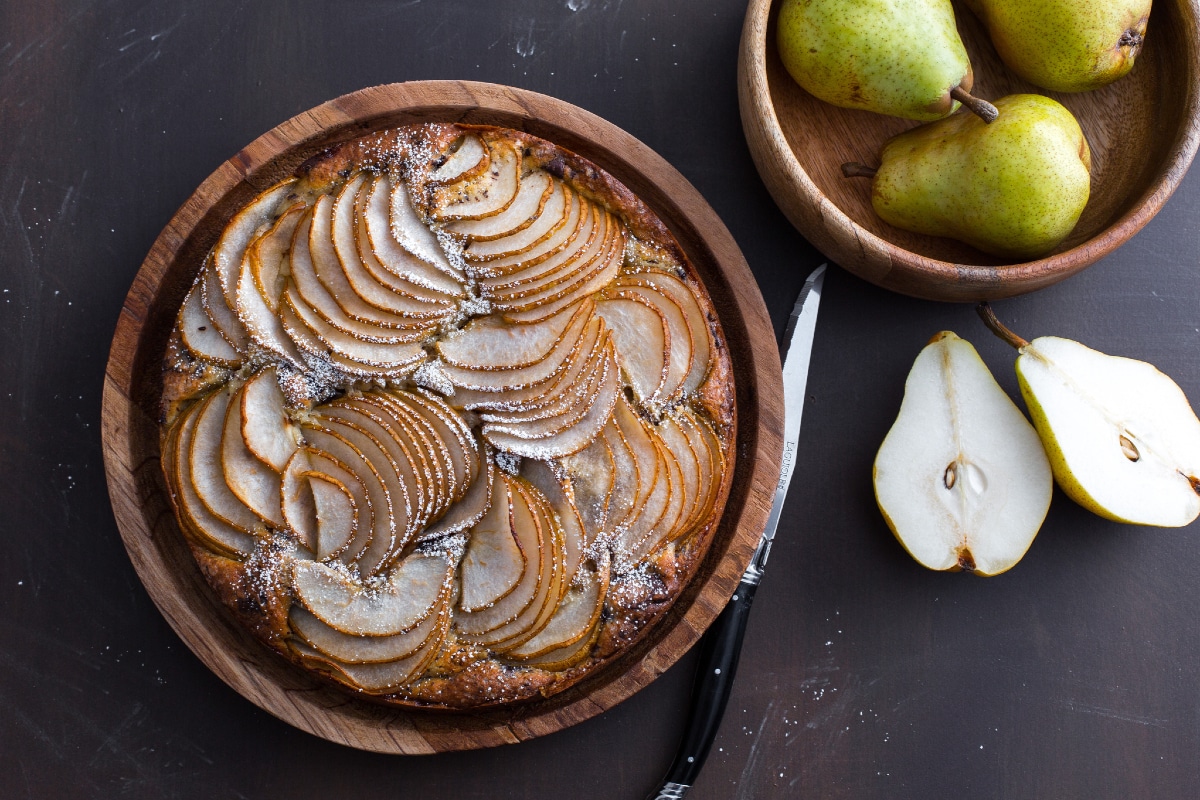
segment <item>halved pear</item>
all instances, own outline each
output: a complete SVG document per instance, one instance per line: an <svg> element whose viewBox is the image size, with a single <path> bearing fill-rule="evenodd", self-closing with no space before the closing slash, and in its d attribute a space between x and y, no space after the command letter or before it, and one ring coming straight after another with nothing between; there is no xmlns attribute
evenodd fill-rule
<svg viewBox="0 0 1200 800"><path fill-rule="evenodd" d="M920 564L934 570L968 570L987 576L1002 573L1016 564L1029 548L1048 511L1052 490L1051 470L1037 433L996 382L972 346L949 331L937 334L917 357L907 379L899 415L880 448L874 463L873 478L877 501L887 523L899 541Z"/></svg>
<svg viewBox="0 0 1200 800"><path fill-rule="evenodd" d="M417 551L410 555L392 569L383 586L371 590L347 571L318 562L298 561L294 565L292 585L298 601L310 612L324 623L343 633L360 636L391 636L411 630L436 610L439 600L447 590L451 566L443 554L429 555Z"/></svg>
<svg viewBox="0 0 1200 800"><path fill-rule="evenodd" d="M1015 366L1021 391L1048 454L1057 484L1076 502L1100 516L1120 522L1167 527L1185 526L1200 516L1200 423L1181 388L1170 378L1146 362L1103 354L1072 340L1044 336L1027 342L1006 329L985 306L981 310L991 329L1020 351Z"/></svg>

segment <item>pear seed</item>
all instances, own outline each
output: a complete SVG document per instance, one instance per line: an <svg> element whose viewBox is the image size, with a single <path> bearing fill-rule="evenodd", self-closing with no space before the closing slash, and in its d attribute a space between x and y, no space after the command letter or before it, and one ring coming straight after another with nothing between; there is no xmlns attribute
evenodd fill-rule
<svg viewBox="0 0 1200 800"><path fill-rule="evenodd" d="M1123 434L1119 438L1121 449L1126 458L1133 462L1137 462L1140 458L1140 454L1138 450L1131 440Z"/></svg>
<svg viewBox="0 0 1200 800"><path fill-rule="evenodd" d="M957 478L957 462L951 462L947 467L944 473L943 480L945 486L948 490L953 489Z"/></svg>

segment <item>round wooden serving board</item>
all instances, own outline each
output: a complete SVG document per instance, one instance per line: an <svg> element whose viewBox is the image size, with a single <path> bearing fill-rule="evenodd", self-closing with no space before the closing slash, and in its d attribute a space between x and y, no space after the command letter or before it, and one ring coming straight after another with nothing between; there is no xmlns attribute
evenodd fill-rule
<svg viewBox="0 0 1200 800"><path fill-rule="evenodd" d="M1001 62L981 21L959 2L953 3L959 32L973 65L976 96L992 100L1014 93L1046 94L1064 104L1078 120L1092 152L1091 198L1072 234L1051 255L1023 264L1008 263L951 239L911 233L885 224L872 210L870 180L844 178L840 165L851 160L877 167L883 143L917 122L828 104L807 93L787 74L776 48L776 27L781 0L751 0L745 19L739 57L739 97L744 133L759 173L779 207L805 237L844 268L885 288L928 299L966 301L1007 297L1045 287L1074 274L1112 252L1143 228L1177 188L1200 145L1200 4L1195 0L1156 0L1151 14L1145 46L1129 75L1099 90L1074 94L1047 92L1019 79Z"/></svg>
<svg viewBox="0 0 1200 800"><path fill-rule="evenodd" d="M103 396L103 446L110 497L125 546L146 589L171 626L202 661L237 692L278 718L328 740L371 751L411 754L471 749L518 742L560 730L605 711L644 687L678 660L697 640L730 598L765 524L780 465L783 405L780 362L772 325L753 276L731 235L703 198L674 168L636 139L595 115L548 96L492 84L441 81L395 84L369 88L335 99L281 124L223 163L180 208L151 248L127 296L112 343ZM636 646L598 673L550 699L486 713L412 712L385 707L327 685L268 651L230 618L208 589L174 520L159 464L158 408L163 353L177 310L206 253L235 210L311 156L334 143L388 127L429 121L489 124L523 130L580 153L621 180L667 224L703 278L722 321L735 371L738 429L732 488L716 538L693 581L663 619Z"/></svg>

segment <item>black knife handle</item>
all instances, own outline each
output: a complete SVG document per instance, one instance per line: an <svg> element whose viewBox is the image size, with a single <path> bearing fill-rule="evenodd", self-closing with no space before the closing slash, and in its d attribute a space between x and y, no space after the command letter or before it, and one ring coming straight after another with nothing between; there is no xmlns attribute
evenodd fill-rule
<svg viewBox="0 0 1200 800"><path fill-rule="evenodd" d="M660 788L651 796L651 800L680 800L692 786L710 750L720 725L732 688L751 607L758 584L742 581L729 602L702 639L696 677L693 686L687 723L675 758Z"/></svg>

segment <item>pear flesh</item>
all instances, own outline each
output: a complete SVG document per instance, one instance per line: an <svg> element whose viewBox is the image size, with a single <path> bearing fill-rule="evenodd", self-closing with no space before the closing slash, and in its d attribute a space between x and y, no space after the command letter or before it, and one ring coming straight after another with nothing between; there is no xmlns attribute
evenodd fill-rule
<svg viewBox="0 0 1200 800"><path fill-rule="evenodd" d="M1003 573L1017 563L1029 548L1048 511L1053 486L1051 468L1036 432L995 380L972 345L949 331L937 334L919 354L907 378L902 406L875 459L873 475L877 503L896 538L919 563L932 570L968 570L987 576Z"/></svg>
<svg viewBox="0 0 1200 800"><path fill-rule="evenodd" d="M1146 362L1103 354L1074 341L1056 337L1041 337L1021 347L1016 366L1020 389L1048 453L1057 483L1068 496L1092 512L1115 521L1174 528L1191 523L1200 513L1200 423L1178 384Z"/></svg>
<svg viewBox="0 0 1200 800"><path fill-rule="evenodd" d="M778 49L786 70L809 93L834 105L924 121L940 119L959 107L949 93L956 88L969 91L974 81L970 61L958 33L950 0L784 0L778 17Z"/></svg>
<svg viewBox="0 0 1200 800"><path fill-rule="evenodd" d="M972 114L961 114L899 134L886 144L872 186L872 205L881 218L890 224L912 232L958 239L990 254L1013 259L1032 259L1050 252L1065 240L1077 223L1090 195L1090 151L1076 118L1057 101L1038 95L1010 95L995 102L1000 118L988 125Z"/></svg>
<svg viewBox="0 0 1200 800"><path fill-rule="evenodd" d="M1062 92L1077 92L1097 89L1122 77L1131 70L1144 42L1152 0L967 0L966 4L985 23L998 54L1011 70L1026 80L1042 88Z"/></svg>

